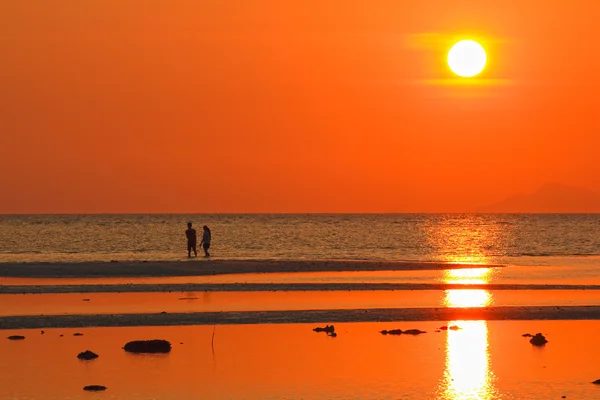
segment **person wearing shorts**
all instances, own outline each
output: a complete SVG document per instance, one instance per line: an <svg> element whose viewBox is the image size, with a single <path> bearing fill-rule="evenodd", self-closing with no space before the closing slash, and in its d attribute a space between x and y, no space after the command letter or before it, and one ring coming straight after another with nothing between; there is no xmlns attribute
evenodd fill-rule
<svg viewBox="0 0 600 400"><path fill-rule="evenodd" d="M192 228L192 223L190 222L187 224L188 228L185 232L187 240L188 259L189 258L191 258L191 255L192 249L195 257L197 257L197 252L196 247L197 237L196 230Z"/></svg>

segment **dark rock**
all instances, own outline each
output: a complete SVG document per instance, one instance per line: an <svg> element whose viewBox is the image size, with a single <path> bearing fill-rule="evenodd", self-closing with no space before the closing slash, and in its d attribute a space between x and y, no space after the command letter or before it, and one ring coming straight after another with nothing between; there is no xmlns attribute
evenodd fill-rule
<svg viewBox="0 0 600 400"><path fill-rule="evenodd" d="M83 336L83 334L78 332L77 332L72 335L74 336Z"/></svg>
<svg viewBox="0 0 600 400"><path fill-rule="evenodd" d="M103 391L107 389L106 386L98 385L88 385L83 388L83 390L88 391Z"/></svg>
<svg viewBox="0 0 600 400"><path fill-rule="evenodd" d="M521 336L523 337L533 337L533 335L529 333L526 333Z"/></svg>
<svg viewBox="0 0 600 400"><path fill-rule="evenodd" d="M537 346L541 346L545 345L548 341L546 339L541 333L538 333L530 339L530 343L533 345Z"/></svg>
<svg viewBox="0 0 600 400"><path fill-rule="evenodd" d="M86 298L82 299L82 301L90 301L90 299L89 298Z"/></svg>
<svg viewBox="0 0 600 400"><path fill-rule="evenodd" d="M95 353L91 351L87 350L84 352L82 352L78 354L77 358L80 359L86 360L90 360L100 357Z"/></svg>
<svg viewBox="0 0 600 400"><path fill-rule="evenodd" d="M337 338L337 333L335 332L330 332L332 333L327 333L327 336L335 338L336 336Z"/></svg>
<svg viewBox="0 0 600 400"><path fill-rule="evenodd" d="M167 314L167 312L166 311L162 311L161 314Z"/></svg>
<svg viewBox="0 0 600 400"><path fill-rule="evenodd" d="M41 333L42 335L46 333L45 332L44 330L41 330Z"/></svg>
<svg viewBox="0 0 600 400"><path fill-rule="evenodd" d="M334 325L327 325L324 327L318 327L313 329L313 331L318 332L334 333L335 331Z"/></svg>
<svg viewBox="0 0 600 400"><path fill-rule="evenodd" d="M144 340L130 341L124 346L124 350L128 352L139 353L167 353L171 351L171 345L169 341L156 339L154 340Z"/></svg>
<svg viewBox="0 0 600 400"><path fill-rule="evenodd" d="M436 332L434 333L438 333L441 332L439 329L434 331Z"/></svg>
<svg viewBox="0 0 600 400"><path fill-rule="evenodd" d="M564 399L567 397L564 395L562 396L560 397Z"/></svg>
<svg viewBox="0 0 600 400"><path fill-rule="evenodd" d="M600 385L600 379L597 380L591 383L595 384Z"/></svg>
<svg viewBox="0 0 600 400"><path fill-rule="evenodd" d="M404 332L400 329L394 329L392 330L384 330L380 331L381 334L386 335L390 334L391 335L399 335L403 333Z"/></svg>
<svg viewBox="0 0 600 400"><path fill-rule="evenodd" d="M448 330L448 326L443 326L438 329L442 330Z"/></svg>
<svg viewBox="0 0 600 400"><path fill-rule="evenodd" d="M61 334L60 333L60 337L63 337L65 335Z"/></svg>
<svg viewBox="0 0 600 400"><path fill-rule="evenodd" d="M454 331L462 329L460 327L456 325L451 325L453 326L449 326L448 329L450 330L454 330Z"/></svg>
<svg viewBox="0 0 600 400"><path fill-rule="evenodd" d="M21 340L25 339L25 336L17 335L12 335L7 338L10 340Z"/></svg>
<svg viewBox="0 0 600 400"><path fill-rule="evenodd" d="M409 329L411 330L407 330L403 331L403 334L415 335L424 334L422 333L427 333L426 331L422 331L418 329Z"/></svg>

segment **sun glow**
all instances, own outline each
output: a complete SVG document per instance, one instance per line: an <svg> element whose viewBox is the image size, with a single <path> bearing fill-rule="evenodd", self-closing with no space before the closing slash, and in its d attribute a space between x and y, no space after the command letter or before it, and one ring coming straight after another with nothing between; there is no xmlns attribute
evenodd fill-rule
<svg viewBox="0 0 600 400"><path fill-rule="evenodd" d="M447 60L450 68L455 74L464 77L472 77L482 72L486 64L487 58L484 48L478 43L472 40L462 40L453 45L448 54Z"/></svg>

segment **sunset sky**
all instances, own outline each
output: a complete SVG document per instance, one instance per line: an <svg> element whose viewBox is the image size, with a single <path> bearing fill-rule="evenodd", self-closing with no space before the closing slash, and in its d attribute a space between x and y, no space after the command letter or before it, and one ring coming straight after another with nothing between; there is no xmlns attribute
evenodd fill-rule
<svg viewBox="0 0 600 400"><path fill-rule="evenodd" d="M549 181L600 190L600 3L596 0L505 0L501 1L425 0L60 0L0 0L0 213L245 212L465 212L521 192L530 193ZM445 63L449 47L459 39L477 39L487 51L488 65L482 74L474 78L455 78Z"/></svg>

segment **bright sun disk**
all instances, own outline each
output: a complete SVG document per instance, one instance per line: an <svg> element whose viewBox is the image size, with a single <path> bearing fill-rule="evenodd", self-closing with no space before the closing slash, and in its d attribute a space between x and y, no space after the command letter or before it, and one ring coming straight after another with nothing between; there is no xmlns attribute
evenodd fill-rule
<svg viewBox="0 0 600 400"><path fill-rule="evenodd" d="M472 77L480 73L485 67L487 58L484 48L478 43L472 40L462 40L453 45L448 54L447 62L450 68L454 73L462 77Z"/></svg>

